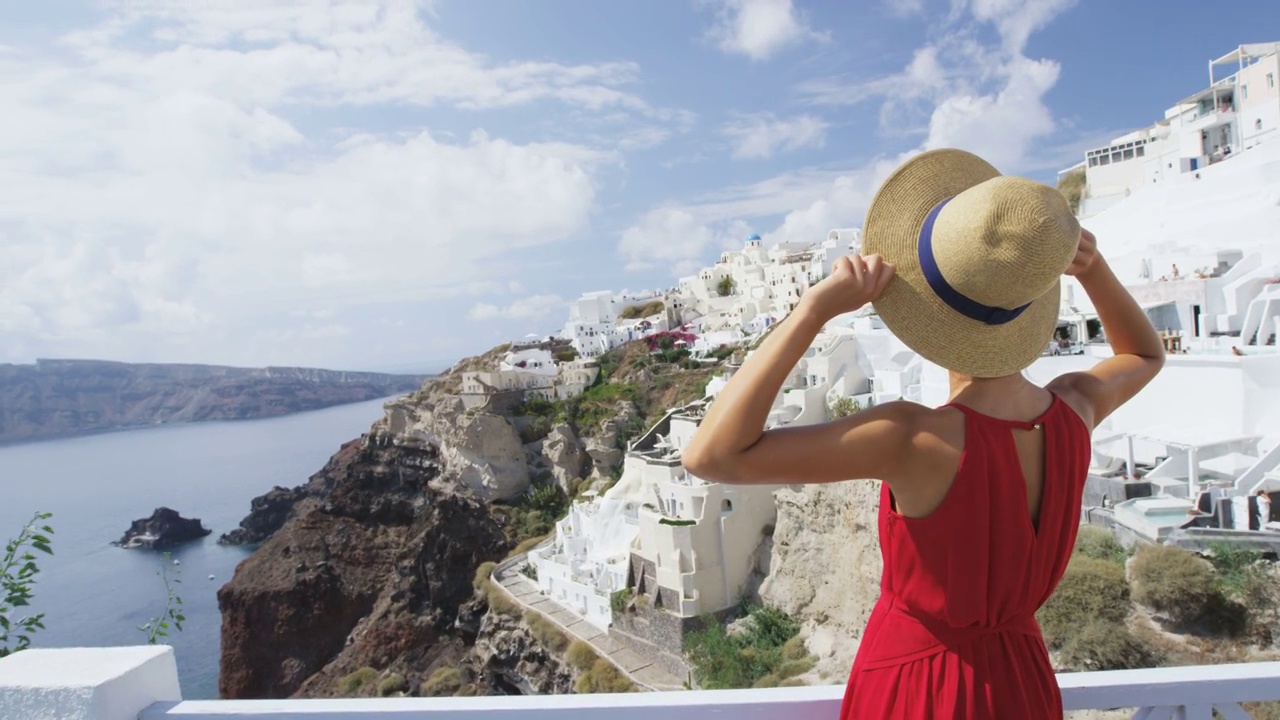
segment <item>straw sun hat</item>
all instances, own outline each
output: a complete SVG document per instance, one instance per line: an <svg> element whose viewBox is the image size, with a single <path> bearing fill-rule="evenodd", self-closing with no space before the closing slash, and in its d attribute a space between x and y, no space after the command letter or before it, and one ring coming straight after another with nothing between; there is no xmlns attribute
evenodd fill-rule
<svg viewBox="0 0 1280 720"><path fill-rule="evenodd" d="M1060 191L1024 178L1002 176L992 165L970 153L950 148L925 152L902 165L884 182L870 205L864 227L863 254L878 254L896 266L896 275L873 306L888 327L905 344L926 359L951 370L976 377L995 377L1020 372L1044 351L1056 326L1060 302L1060 279L1074 257L1080 238L1080 226Z"/></svg>

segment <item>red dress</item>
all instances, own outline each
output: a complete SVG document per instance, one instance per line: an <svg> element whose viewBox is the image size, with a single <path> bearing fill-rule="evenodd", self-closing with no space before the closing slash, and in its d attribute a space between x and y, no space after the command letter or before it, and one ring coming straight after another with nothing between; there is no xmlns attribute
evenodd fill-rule
<svg viewBox="0 0 1280 720"><path fill-rule="evenodd" d="M955 404L965 415L964 451L953 483L940 507L925 518L911 519L892 511L890 488L882 484L878 524L884 568L879 599L870 617L846 689L840 720L1050 720L1063 718L1061 695L1035 615L1057 586L1067 564L1077 534L1082 493L1090 458L1090 432L1078 415L1056 395L1042 416L1028 423L1000 420ZM1031 429L1038 424L1044 426L1044 477L1038 523L1032 526L1025 483L1011 428Z"/></svg>

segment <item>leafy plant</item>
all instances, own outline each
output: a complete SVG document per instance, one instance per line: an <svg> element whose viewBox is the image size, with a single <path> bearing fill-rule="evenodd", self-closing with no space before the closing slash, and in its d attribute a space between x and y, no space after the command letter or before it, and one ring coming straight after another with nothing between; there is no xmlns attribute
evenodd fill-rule
<svg viewBox="0 0 1280 720"><path fill-rule="evenodd" d="M733 293L736 285L731 276L725 276L717 283L717 291L720 297L724 297Z"/></svg>
<svg viewBox="0 0 1280 720"><path fill-rule="evenodd" d="M832 403L829 408L831 418L836 419L850 416L863 410L861 404L856 400L847 396L841 396Z"/></svg>
<svg viewBox="0 0 1280 720"><path fill-rule="evenodd" d="M44 613L21 617L14 617L18 608L29 607L36 575L40 572L33 551L52 555L50 535L54 534L52 527L43 523L51 517L51 513L37 512L23 528L17 537L6 544L4 556L0 563L0 658L30 647L32 635L38 630L46 629L43 623Z"/></svg>
<svg viewBox="0 0 1280 720"><path fill-rule="evenodd" d="M799 632L799 624L782 611L771 607L756 607L751 609L747 626L743 632L729 635L723 626L712 617L704 617L705 629L686 637L685 649L700 685L709 689L750 688L770 676L774 676L774 680L765 681L766 686L781 680L784 666L787 673L799 673L807 671L806 663L797 647L787 645Z"/></svg>
<svg viewBox="0 0 1280 720"><path fill-rule="evenodd" d="M138 630L146 634L148 644L156 644L159 639L168 636L170 628L180 632L186 619L182 611L183 600L176 592L174 585L181 583L180 579L170 577L171 555L167 552L162 555L163 563L160 570L155 574L160 575L166 591L166 600L164 610L144 625L138 626Z"/></svg>

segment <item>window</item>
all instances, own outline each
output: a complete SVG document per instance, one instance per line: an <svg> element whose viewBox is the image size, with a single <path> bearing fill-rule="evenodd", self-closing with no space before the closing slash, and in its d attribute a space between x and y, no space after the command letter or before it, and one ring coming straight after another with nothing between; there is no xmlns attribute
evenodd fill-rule
<svg viewBox="0 0 1280 720"><path fill-rule="evenodd" d="M1145 147L1139 145L1136 149L1136 157L1145 157Z"/></svg>
<svg viewBox="0 0 1280 720"><path fill-rule="evenodd" d="M1266 75L1267 85L1269 89L1275 88L1275 80L1274 73L1269 73Z"/></svg>
<svg viewBox="0 0 1280 720"><path fill-rule="evenodd" d="M1242 99L1247 100L1249 95L1248 94L1248 88L1247 84L1241 86L1242 95Z"/></svg>

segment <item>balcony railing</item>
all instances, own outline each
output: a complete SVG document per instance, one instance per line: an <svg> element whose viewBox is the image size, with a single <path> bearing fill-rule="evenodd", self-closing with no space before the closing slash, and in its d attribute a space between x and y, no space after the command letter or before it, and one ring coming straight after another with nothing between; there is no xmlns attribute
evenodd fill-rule
<svg viewBox="0 0 1280 720"><path fill-rule="evenodd" d="M167 647L28 650L0 660L0 718L74 717L89 720L416 720L648 720L701 720L705 718L744 718L750 720L831 720L837 718L844 688L838 686L594 695L306 700L180 701L173 652ZM1280 700L1280 662L1062 674L1058 678L1066 710L1134 709L1134 720L1181 719L1212 720L1215 711L1226 720L1248 720L1241 703Z"/></svg>

